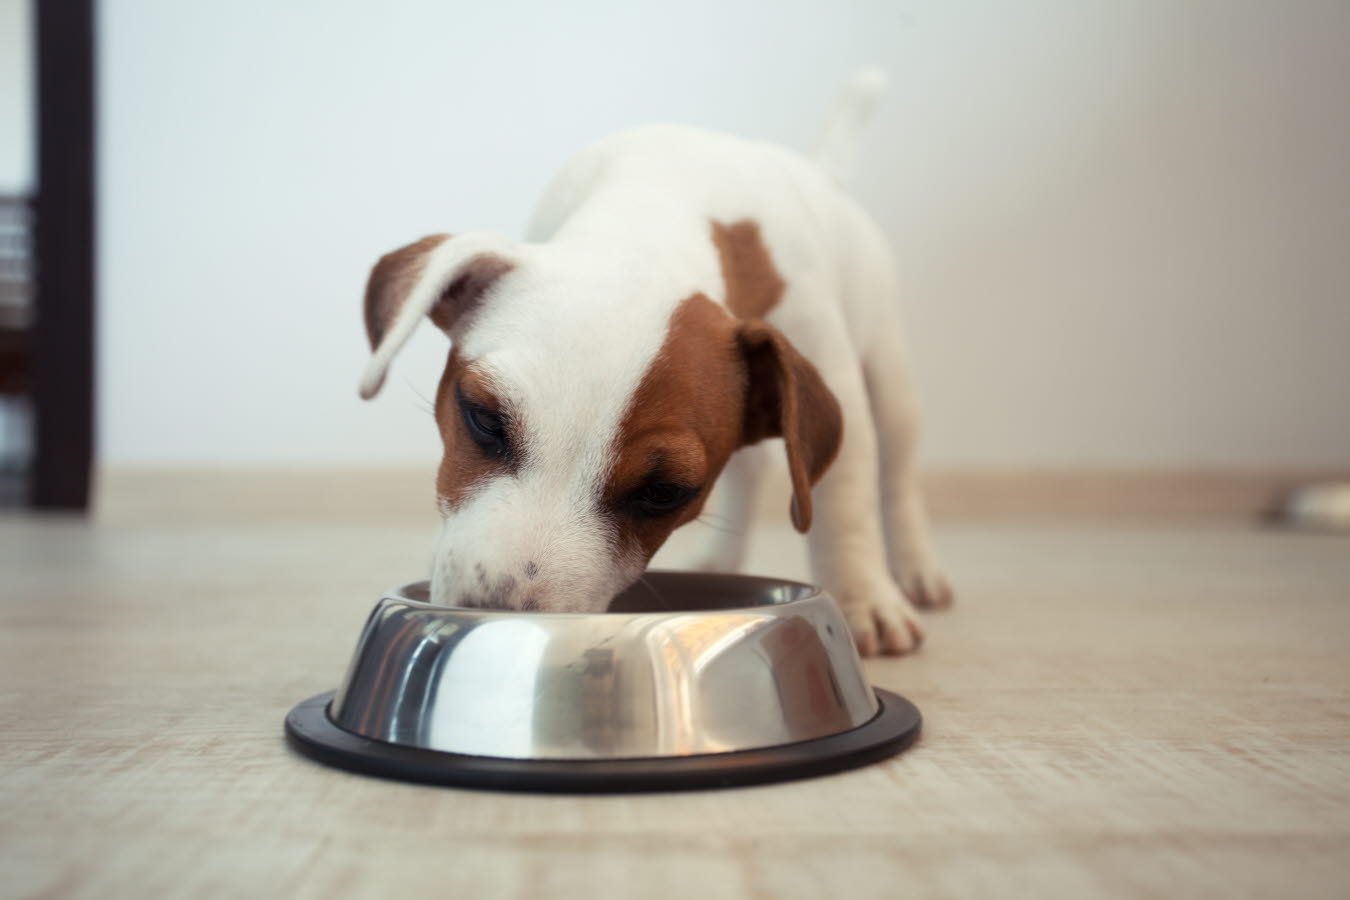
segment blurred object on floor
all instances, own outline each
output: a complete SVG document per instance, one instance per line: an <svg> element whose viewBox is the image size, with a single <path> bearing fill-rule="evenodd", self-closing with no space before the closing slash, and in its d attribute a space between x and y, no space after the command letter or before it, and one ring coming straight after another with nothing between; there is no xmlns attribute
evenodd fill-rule
<svg viewBox="0 0 1350 900"><path fill-rule="evenodd" d="M1292 489L1269 515L1271 522L1302 530L1309 530L1350 533L1350 480L1330 480L1308 484Z"/></svg>

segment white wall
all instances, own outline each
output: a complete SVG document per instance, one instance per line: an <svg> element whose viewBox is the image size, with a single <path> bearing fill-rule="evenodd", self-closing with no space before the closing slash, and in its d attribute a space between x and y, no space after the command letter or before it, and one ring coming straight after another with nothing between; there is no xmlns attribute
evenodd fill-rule
<svg viewBox="0 0 1350 900"><path fill-rule="evenodd" d="M982 2L568 2L421 3L109 0L101 5L100 446L106 463L412 462L435 459L437 443L422 399L433 391L444 340L427 328L379 401L361 405L353 387L365 355L358 303L367 267L381 252L428 232L476 227L520 232L532 200L565 154L612 129L649 120L683 120L805 146L841 80L857 63L881 62L894 80L858 165L857 191L895 237L909 277L908 313L928 422L925 454L934 464L1346 464L1350 449L1350 4L1243 0Z"/></svg>
<svg viewBox="0 0 1350 900"><path fill-rule="evenodd" d="M27 192L33 185L34 121L32 107L33 67L31 8L29 0L0 0L0 193L19 194Z"/></svg>

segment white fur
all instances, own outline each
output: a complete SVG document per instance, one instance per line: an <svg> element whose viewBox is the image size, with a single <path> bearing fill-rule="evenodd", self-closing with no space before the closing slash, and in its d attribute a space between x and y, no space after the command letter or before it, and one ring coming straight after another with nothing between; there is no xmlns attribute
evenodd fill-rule
<svg viewBox="0 0 1350 900"><path fill-rule="evenodd" d="M782 147L689 127L661 125L623 131L586 149L564 167L541 200L526 243L492 249L515 263L457 340L461 355L489 371L530 437L518 477L489 480L444 518L433 569L433 599L460 603L487 590L509 606L597 610L641 573L642 560L616 558L599 501L624 413L662 343L677 304L696 291L724 303L725 287L710 224L753 219L788 289L769 318L819 370L843 408L846 435L838 458L815 492L816 517L810 538L816 576L839 599L863 649L909 650L921 636L913 612L895 580L901 577L910 595L938 605L949 595L935 563L911 464L914 412L900 337L895 266L876 224L832 180L847 157L878 86L875 74L857 77L823 145L833 171ZM436 250L409 302L363 378L363 394L376 390L388 364L463 254L458 236ZM742 484L732 494L732 514L743 519L753 505L756 466L732 459ZM732 543L718 562L736 564L743 548ZM540 571L534 580L521 574L533 563Z"/></svg>
<svg viewBox="0 0 1350 900"><path fill-rule="evenodd" d="M642 572L643 560L615 557L608 523L598 503L611 463L611 450L632 394L664 340L665 324L676 303L653 283L644 290L637 272L579 262L586 258L550 245L519 248L512 257L517 265L459 340L459 353L490 374L499 396L509 404L528 440L518 476L490 480L445 518L435 551L432 586L437 602L464 602L482 591L477 567L487 567L488 590L498 594L497 601L546 609L597 610ZM531 562L540 568L535 579L523 575Z"/></svg>

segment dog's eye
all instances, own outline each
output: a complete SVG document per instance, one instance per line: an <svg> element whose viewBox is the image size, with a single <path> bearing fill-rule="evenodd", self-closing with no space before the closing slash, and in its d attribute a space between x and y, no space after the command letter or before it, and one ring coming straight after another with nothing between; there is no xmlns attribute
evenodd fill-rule
<svg viewBox="0 0 1350 900"><path fill-rule="evenodd" d="M496 457L503 457L508 455L510 451L506 420L502 415L468 400L456 389L456 393L467 432L471 439L488 455Z"/></svg>
<svg viewBox="0 0 1350 900"><path fill-rule="evenodd" d="M635 514L645 517L656 517L669 514L686 505L696 497L699 491L697 488L670 482L654 481L646 484L631 496L629 505Z"/></svg>

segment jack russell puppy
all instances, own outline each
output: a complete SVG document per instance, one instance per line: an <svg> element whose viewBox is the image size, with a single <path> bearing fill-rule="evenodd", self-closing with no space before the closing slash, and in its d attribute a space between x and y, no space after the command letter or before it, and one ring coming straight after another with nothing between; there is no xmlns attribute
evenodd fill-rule
<svg viewBox="0 0 1350 900"><path fill-rule="evenodd" d="M644 126L603 139L571 160L544 194L525 243L482 231L432 235L387 254L372 269L365 296L365 326L374 352L359 386L364 399L378 393L392 361L425 316L453 342L434 404L444 450L435 485L442 517L431 577L433 603L548 611L597 611L638 578L671 531L699 516L719 474L729 534L718 535L706 567L734 571L741 563L769 438L782 438L792 483L791 522L809 538L814 578L839 601L862 655L906 653L923 641L914 607L945 607L953 596L934 556L914 465L915 405L902 344L895 263L881 230L836 183L885 78L866 69L851 80L814 160L775 145L679 126Z"/></svg>

